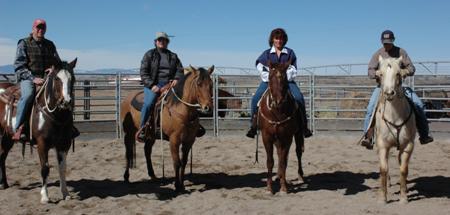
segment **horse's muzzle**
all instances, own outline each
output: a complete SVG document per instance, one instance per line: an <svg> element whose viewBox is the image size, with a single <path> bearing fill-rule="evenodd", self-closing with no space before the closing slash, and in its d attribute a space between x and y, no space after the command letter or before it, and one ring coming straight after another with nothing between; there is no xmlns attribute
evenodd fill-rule
<svg viewBox="0 0 450 215"><path fill-rule="evenodd" d="M205 106L200 106L202 107L198 110L203 114L207 114L211 113L212 109L208 106L207 105Z"/></svg>

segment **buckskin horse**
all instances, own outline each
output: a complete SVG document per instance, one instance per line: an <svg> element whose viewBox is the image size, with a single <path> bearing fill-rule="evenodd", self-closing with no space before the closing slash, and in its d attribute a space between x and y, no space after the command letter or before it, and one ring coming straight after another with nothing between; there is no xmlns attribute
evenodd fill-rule
<svg viewBox="0 0 450 215"><path fill-rule="evenodd" d="M406 71L401 69L400 65L402 58L390 58L384 59L379 55L379 69L376 74L380 81L381 95L377 106L375 120L375 139L378 151L380 166L380 179L381 185L379 202L387 203L388 160L389 150L394 146L399 150L398 159L400 166L400 203L408 203L407 192L407 186L408 164L414 148L414 141L416 133L415 117L413 108L407 99L402 84L402 78L406 76Z"/></svg>
<svg viewBox="0 0 450 215"><path fill-rule="evenodd" d="M299 123L300 112L296 102L291 94L289 93L287 76L286 72L291 62L280 64L269 63L269 85L267 90L263 95L260 101L259 109L257 117L259 122L258 125L261 131L263 143L267 154L267 191L273 194L272 183L272 170L274 165L273 152L274 144L276 148L278 156L278 171L277 175L281 185L280 189L281 193L287 193L286 171L290 146L295 135L296 153L298 161L298 180L303 182L303 172L301 162L301 157L304 150L304 139L302 129Z"/></svg>
<svg viewBox="0 0 450 215"><path fill-rule="evenodd" d="M53 71L48 74L42 87L37 89L37 93L32 110L30 120L30 143L37 146L38 153L40 159L42 182L41 195L41 203L48 203L47 178L49 174L48 151L52 148L56 149L59 170L60 182L60 189L64 200L70 198L66 185L66 180L65 176L66 168L66 157L72 143L73 111L73 105L74 99L73 88L75 79L73 70L76 64L77 58L70 63L62 62L54 67ZM14 126L16 110L14 102L20 97L17 87L5 84L4 88L0 94L0 122L1 142L0 146L1 182L0 188L7 189L8 185L6 177L5 162L7 156L14 143L12 139L13 132L12 127Z"/></svg>
<svg viewBox="0 0 450 215"><path fill-rule="evenodd" d="M197 131L199 128L198 108L205 113L212 110L212 87L213 83L210 76L214 70L214 65L207 70L203 68L197 69L191 66L190 68L185 70L185 75L179 80L177 85L169 91L162 102L163 103L161 119L162 129L165 139L169 140L171 153L175 175L175 187L177 191L184 191L184 173L188 158L188 155L195 140ZM126 167L124 175L124 181L129 182L129 169L134 167L135 149L135 134L138 130L140 125L140 112L136 107L132 105L134 98L142 92L135 92L126 97L121 106L121 117L124 134L124 142L126 150ZM157 179L154 172L151 159L152 149L157 137L153 132L146 132L146 138L144 148L144 152L147 165L147 171L149 176L152 180ZM182 155L180 160L180 145L181 147Z"/></svg>

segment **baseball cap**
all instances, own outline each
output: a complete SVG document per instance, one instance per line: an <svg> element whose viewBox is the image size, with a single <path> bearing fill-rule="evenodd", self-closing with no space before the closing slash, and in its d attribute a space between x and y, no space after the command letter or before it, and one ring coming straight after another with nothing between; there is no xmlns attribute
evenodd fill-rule
<svg viewBox="0 0 450 215"><path fill-rule="evenodd" d="M382 32L381 36L381 40L383 44L388 43L392 44L395 40L395 37L393 32L389 30L386 30Z"/></svg>
<svg viewBox="0 0 450 215"><path fill-rule="evenodd" d="M167 33L163 32L157 32L155 38L155 40L158 40L160 38L164 38L168 40L169 42L169 35L168 37Z"/></svg>
<svg viewBox="0 0 450 215"><path fill-rule="evenodd" d="M37 18L39 19L35 19L33 23L33 28L38 27L36 26L41 25L46 26L46 21L43 19Z"/></svg>

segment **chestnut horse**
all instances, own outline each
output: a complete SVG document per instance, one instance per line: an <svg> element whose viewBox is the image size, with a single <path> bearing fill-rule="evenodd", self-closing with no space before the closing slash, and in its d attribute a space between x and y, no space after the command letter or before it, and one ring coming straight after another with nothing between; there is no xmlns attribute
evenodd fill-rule
<svg viewBox="0 0 450 215"><path fill-rule="evenodd" d="M198 107L200 111L205 113L212 110L212 87L213 83L210 76L214 69L214 65L207 70L202 68L196 69L191 66L189 70L185 70L185 76L180 79L175 87L168 91L167 95L164 97L161 120L163 134L165 135L170 142L170 148L175 175L175 186L177 191L184 191L184 174L190 150L196 138L196 134L199 127ZM126 169L124 175L124 181L129 182L129 168L134 167L135 134L138 130L140 125L140 112L132 104L132 99L141 92L136 92L129 95L121 104L121 118L124 134L124 142L126 150ZM147 170L148 174L151 179L156 179L151 160L152 148L157 138L153 132L146 132L146 137L144 149L147 165ZM181 147L182 155L180 160L180 145Z"/></svg>
<svg viewBox="0 0 450 215"><path fill-rule="evenodd" d="M401 68L402 57L398 58L388 58L384 59L379 55L379 69L375 72L380 81L381 94L376 111L375 130L375 139L378 151L380 166L380 181L381 185L379 202L387 203L388 166L389 151L392 147L396 147L399 151L398 157L398 161L400 165L400 203L408 203L407 192L407 178L409 161L414 148L414 141L416 134L416 128L414 110L411 104L406 97L402 84L402 80L406 75L406 70Z"/></svg>
<svg viewBox="0 0 450 215"><path fill-rule="evenodd" d="M64 200L70 198L66 185L65 173L66 171L66 157L72 143L73 111L73 104L74 100L73 87L75 80L73 69L76 64L76 59L70 63L62 62L48 74L42 87L38 88L37 94L31 114L30 123L30 132L31 144L37 146L41 167L42 185L41 192L41 203L48 203L47 178L49 174L48 151L52 148L56 149L59 170L60 182L60 189ZM0 101L0 120L1 142L0 146L1 182L1 188L8 188L5 167L5 161L8 154L13 145L12 137L13 133L12 128L15 123L15 114L14 100L18 98L17 94L14 96L11 92L18 92L12 88L16 86L12 86L1 92L2 98ZM5 97L13 98L9 102L5 102Z"/></svg>
<svg viewBox="0 0 450 215"><path fill-rule="evenodd" d="M276 148L278 156L278 171L277 175L280 181L281 186L280 191L287 194L286 171L290 146L295 135L296 153L298 161L298 180L303 182L303 172L301 162L301 157L304 150L304 139L301 126L298 122L301 113L296 102L293 97L289 92L287 76L286 72L291 62L280 64L274 64L269 62L269 84L268 89L261 98L259 108L258 115L259 127L262 133L262 138L267 155L267 188L268 192L273 193L272 184L272 170L274 165L273 152L274 144Z"/></svg>

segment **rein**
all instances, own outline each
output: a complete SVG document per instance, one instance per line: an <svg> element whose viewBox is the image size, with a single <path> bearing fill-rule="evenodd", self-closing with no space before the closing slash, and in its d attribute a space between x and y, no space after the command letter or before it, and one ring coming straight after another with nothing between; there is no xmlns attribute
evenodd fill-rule
<svg viewBox="0 0 450 215"><path fill-rule="evenodd" d="M404 121L399 124L395 124L395 123L385 118L385 113L386 101L387 99L383 95L384 99L383 106L382 119L385 123L388 129L392 136L396 138L397 148L397 150L399 150L400 144L399 136L401 128L409 121L412 115L413 111L413 107L408 103L410 105L410 109L407 117ZM396 134L390 129L389 125L390 125L396 129ZM404 98L404 93L402 90L402 94L399 94L398 98ZM403 97L399 96L402 95L403 95Z"/></svg>

